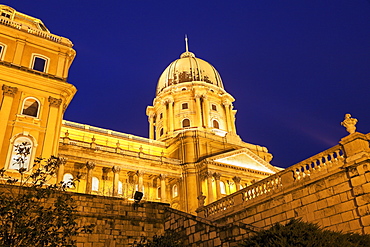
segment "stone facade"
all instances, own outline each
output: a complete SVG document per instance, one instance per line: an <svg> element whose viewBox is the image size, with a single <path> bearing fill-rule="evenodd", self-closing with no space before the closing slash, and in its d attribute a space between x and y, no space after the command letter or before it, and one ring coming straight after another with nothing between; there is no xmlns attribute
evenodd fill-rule
<svg viewBox="0 0 370 247"><path fill-rule="evenodd" d="M317 223L327 229L349 232L370 233L370 155L369 142L370 136L356 132L356 120L348 113L342 123L349 133L339 144L284 170L274 167L270 163L272 156L265 147L244 142L237 134L235 122L234 98L225 91L221 77L212 65L187 50L164 71L158 82L156 95L152 106L146 107L149 124L149 139L110 130L63 120L63 115L77 89L66 81L69 69L75 56L72 42L65 38L51 34L39 19L20 13L8 6L0 5L0 95L0 168L5 168L7 174L17 176L20 165L12 163L17 156L14 146L26 142L30 148L30 156L23 166L30 171L34 157L56 155L63 157L64 161L52 183L59 182L75 177L81 178L76 187L70 189L75 195L82 223L96 223L94 233L78 236L78 247L106 247L129 246L142 237L150 237L168 230L178 232L188 246L234 246L253 232L279 222L284 223L293 218L301 218L305 221ZM144 201L137 205L130 201L135 191L144 192Z"/></svg>
<svg viewBox="0 0 370 247"><path fill-rule="evenodd" d="M194 214L198 206L198 196L206 195L204 203L209 204L254 182L273 174L280 170L269 163L272 158L266 147L244 142L238 135L235 126L235 117L236 111L233 107L234 98L224 89L222 80L216 69L209 63L199 58L187 50L165 70L157 83L157 91L152 106L147 107L149 126L149 139L98 127L63 120L64 113L77 89L67 82L68 72L76 53L70 40L52 34L40 20L19 12L8 6L0 5L0 110L0 168L4 167L10 175L17 176L20 165L13 162L17 159L15 146L26 142L31 151L28 160L22 166L28 170L32 170L33 160L37 157L47 158L52 155L65 158L65 162L51 183L66 181L71 178L80 177L80 183L69 191L130 199L136 191L143 192L145 200L168 203L174 208Z"/></svg>

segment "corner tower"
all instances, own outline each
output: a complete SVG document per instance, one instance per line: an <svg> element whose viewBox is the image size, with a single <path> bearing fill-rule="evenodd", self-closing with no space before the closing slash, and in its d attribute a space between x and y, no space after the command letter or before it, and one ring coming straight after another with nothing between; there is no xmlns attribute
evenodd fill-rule
<svg viewBox="0 0 370 247"><path fill-rule="evenodd" d="M176 60L171 63L164 71L160 77L157 85L156 96L152 106L147 107L147 114L149 118L149 139L166 140L173 137L182 132L190 130L200 130L212 133L223 137L226 135L236 135L235 118L236 110L233 110L233 106L234 98L228 93L225 90L220 76L216 69L209 63L201 59L196 57L194 53L186 51Z"/></svg>
<svg viewBox="0 0 370 247"><path fill-rule="evenodd" d="M73 44L70 40L50 33L41 20L19 12L12 8L4 5L0 5L0 130L0 166L10 170L18 168L22 165L14 162L16 155L15 146L26 142L30 150L30 155L24 166L28 169L35 157L42 157L46 158L57 154L60 130L64 112L76 92L76 88L67 82L68 71L76 53L72 48Z"/></svg>

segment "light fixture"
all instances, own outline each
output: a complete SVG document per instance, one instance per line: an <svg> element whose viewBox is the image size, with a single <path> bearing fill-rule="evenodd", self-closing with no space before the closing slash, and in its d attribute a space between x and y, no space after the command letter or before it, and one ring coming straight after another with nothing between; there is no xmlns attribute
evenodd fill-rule
<svg viewBox="0 0 370 247"><path fill-rule="evenodd" d="M137 191L136 191L134 195L134 201L135 203L139 203L141 200L143 196L143 192Z"/></svg>

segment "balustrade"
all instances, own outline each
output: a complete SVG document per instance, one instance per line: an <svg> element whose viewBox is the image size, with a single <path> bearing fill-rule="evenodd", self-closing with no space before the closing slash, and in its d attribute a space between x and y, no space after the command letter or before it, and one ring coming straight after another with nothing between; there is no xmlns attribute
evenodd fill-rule
<svg viewBox="0 0 370 247"><path fill-rule="evenodd" d="M199 211L204 213L206 217L218 215L224 211L232 208L235 206L236 198L242 195L242 203L252 203L263 196L279 191L280 189L292 186L315 173L322 173L328 170L326 169L335 165L339 166L343 164L343 151L339 145L337 145L325 151L313 156L286 169L268 177L232 194L210 204L198 209ZM284 177L289 179L281 179Z"/></svg>

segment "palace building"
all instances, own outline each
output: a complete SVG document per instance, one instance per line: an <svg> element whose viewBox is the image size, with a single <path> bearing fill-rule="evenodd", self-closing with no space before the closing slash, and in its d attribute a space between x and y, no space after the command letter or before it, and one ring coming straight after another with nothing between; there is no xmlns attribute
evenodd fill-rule
<svg viewBox="0 0 370 247"><path fill-rule="evenodd" d="M21 13L8 6L0 4L0 168L4 167L8 173L16 174L21 165L28 170L32 170L33 160L37 157L49 157L53 155L65 158L53 182L66 181L77 176L82 178L71 191L83 193L125 198L131 201L136 190L144 193L143 200L169 203L173 208L194 214L200 205L209 204L273 174L281 170L270 164L272 156L265 147L244 142L238 135L235 123L236 111L233 107L234 98L224 89L224 83L216 69L208 62L199 58L186 47L185 51L164 70L157 83L157 88L153 105L146 108L149 124L149 138L142 137L69 121L63 120L64 113L76 92L75 86L67 82L68 72L76 54L72 43L69 39L52 34L41 20ZM17 154L14 146L25 144L30 148L30 155L24 164L16 163Z"/></svg>

